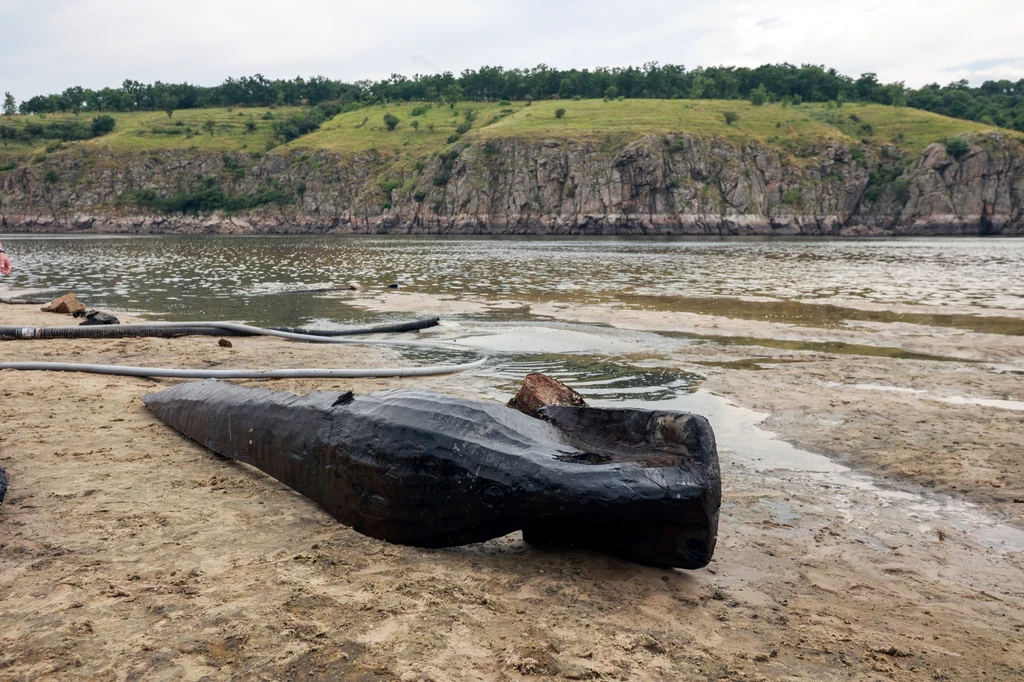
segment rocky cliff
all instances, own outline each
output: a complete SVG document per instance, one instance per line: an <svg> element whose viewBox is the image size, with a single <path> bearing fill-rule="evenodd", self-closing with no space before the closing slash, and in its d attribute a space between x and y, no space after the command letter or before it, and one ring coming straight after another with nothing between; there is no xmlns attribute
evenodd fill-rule
<svg viewBox="0 0 1024 682"><path fill-rule="evenodd" d="M374 151L345 156L318 152L207 154L186 151L128 155L78 149L52 155L27 167L0 173L0 232L200 233L278 233L692 235L847 235L1024 234L1024 151L1019 143L999 134L977 137L955 158L943 144L931 144L916 158L894 147L847 147L829 142L794 151L753 143L738 147L722 139L685 135L644 137L615 144L497 138L460 143L418 165Z"/></svg>

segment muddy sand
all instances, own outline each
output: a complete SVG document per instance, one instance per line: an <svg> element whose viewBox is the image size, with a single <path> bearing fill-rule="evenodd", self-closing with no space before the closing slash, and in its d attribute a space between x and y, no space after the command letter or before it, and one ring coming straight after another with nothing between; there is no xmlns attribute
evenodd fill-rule
<svg viewBox="0 0 1024 682"><path fill-rule="evenodd" d="M220 459L166 427L144 409L140 397L174 382L77 374L0 371L0 464L8 470L11 491L0 509L0 680L528 680L1020 680L1024 675L1024 502L1022 411L949 401L954 398L1020 401L1021 337L913 329L896 324L841 331L843 343L871 343L881 334L891 346L981 362L912 360L736 344L720 336L764 335L798 342L807 331L797 328L752 329L752 323L713 317L536 306L532 312L564 320L715 335L676 354L643 360L704 373L703 406L729 416L719 433L725 495L718 552L710 568L689 572L647 568L591 552L530 548L518 534L461 549L429 550L395 546L358 535L303 498L253 469ZM273 339L232 338L232 349L204 337L166 340L0 342L0 358L189 367L373 366L396 361L388 348L306 346ZM494 378L462 375L433 379L245 382L295 392L419 386L483 400L504 397ZM0 305L0 324L48 325L71 322L32 307ZM376 305L426 312L451 305L392 297ZM755 424L763 418L746 407L772 414L763 425L783 440L773 440ZM791 449L789 442L833 460Z"/></svg>

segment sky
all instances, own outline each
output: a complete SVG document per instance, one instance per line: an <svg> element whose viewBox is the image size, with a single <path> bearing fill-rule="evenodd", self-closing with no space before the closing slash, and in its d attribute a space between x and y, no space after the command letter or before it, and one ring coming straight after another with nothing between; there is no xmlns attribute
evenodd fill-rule
<svg viewBox="0 0 1024 682"><path fill-rule="evenodd" d="M696 66L755 66L766 63L822 64L854 77L874 71L883 82L903 81L910 87L966 79L976 86L985 80L1024 79L1024 0L777 0L754 2L743 0L561 0L270 0L0 0L0 91L11 91L19 101L76 85L91 88L120 85L125 79L217 85L229 76L262 74L270 79L320 75L347 81L479 68L484 65L526 68L543 63L558 68L641 65L649 61Z"/></svg>

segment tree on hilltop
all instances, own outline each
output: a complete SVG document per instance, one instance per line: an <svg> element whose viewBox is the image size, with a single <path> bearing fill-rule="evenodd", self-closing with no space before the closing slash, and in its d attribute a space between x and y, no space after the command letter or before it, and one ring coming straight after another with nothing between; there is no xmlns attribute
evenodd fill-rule
<svg viewBox="0 0 1024 682"><path fill-rule="evenodd" d="M17 113L17 105L14 98L10 92L5 92L3 107L3 115L8 116L12 116Z"/></svg>
<svg viewBox="0 0 1024 682"><path fill-rule="evenodd" d="M0 98L0 113L34 114L64 112L167 111L206 109L231 106L264 107L275 105L314 108L327 101L348 112L369 104L441 102L457 109L460 102L530 102L579 97L585 99L700 99L762 101L791 106L802 102L867 103L911 107L1024 132L1024 79L986 81L978 88L963 79L943 86L933 83L917 89L907 88L903 82L884 83L872 72L853 78L819 65L766 64L755 68L726 66L688 68L671 64L660 65L652 62L641 67L601 67L592 70L557 69L544 65L526 69L493 67L465 71L458 75L447 72L409 78L398 74L384 80L347 83L319 76L311 79L270 80L258 74L252 77L229 78L219 85L206 87L186 83L142 83L128 79L119 86L95 90L76 86L57 93L31 96L13 107ZM168 97L178 100L173 110L164 107Z"/></svg>
<svg viewBox="0 0 1024 682"><path fill-rule="evenodd" d="M447 87L444 92L444 100L449 104L450 108L454 108L456 103L464 99L464 90L458 85L453 84Z"/></svg>
<svg viewBox="0 0 1024 682"><path fill-rule="evenodd" d="M178 98L169 95L165 95L161 100L160 106L170 119L179 103Z"/></svg>
<svg viewBox="0 0 1024 682"><path fill-rule="evenodd" d="M767 101L768 93L763 83L758 85L759 86L750 92L750 100L753 106L761 106Z"/></svg>

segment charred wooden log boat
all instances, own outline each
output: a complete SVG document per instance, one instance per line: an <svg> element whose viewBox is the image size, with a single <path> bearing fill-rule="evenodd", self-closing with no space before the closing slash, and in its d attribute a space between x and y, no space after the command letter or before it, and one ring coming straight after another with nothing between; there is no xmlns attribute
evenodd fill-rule
<svg viewBox="0 0 1024 682"><path fill-rule="evenodd" d="M302 396L211 381L183 384L145 397L146 406L163 421L222 456L255 466L322 506L330 514L364 534L395 543L427 547L450 547L488 540L521 529L528 543L584 546L650 565L696 569L709 563L716 543L721 487L714 433L705 418L689 413L549 405L538 408L539 419L498 403L466 400L424 390L392 390L363 395L315 392Z"/></svg>

